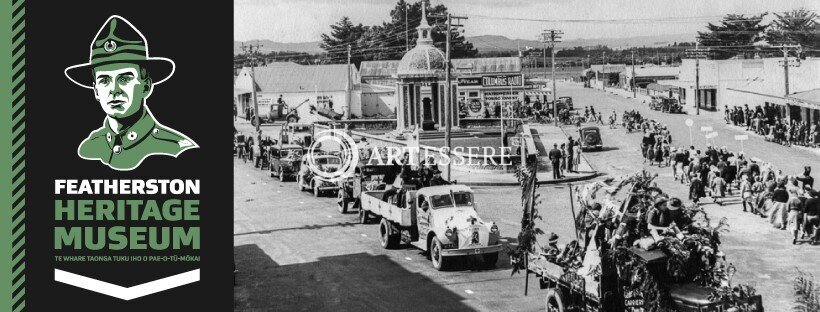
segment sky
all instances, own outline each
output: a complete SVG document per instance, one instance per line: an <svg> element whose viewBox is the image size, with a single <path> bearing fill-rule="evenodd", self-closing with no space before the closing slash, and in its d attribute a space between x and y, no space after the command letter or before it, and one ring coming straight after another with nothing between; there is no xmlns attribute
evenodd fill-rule
<svg viewBox="0 0 820 312"><path fill-rule="evenodd" d="M704 29L707 22L720 21L720 16L730 13L753 14L765 12L783 12L794 9L803 8L820 13L820 1L812 0L596 0L430 0L432 5L444 4L452 14L466 16L464 31L465 36L490 35L501 35L513 39L534 40L543 29L560 29L565 33L564 39L618 38L670 34L693 34ZM397 0L234 0L234 38L238 41L266 39L278 42L303 42L320 41L320 34L330 32L329 26L345 16L350 17L353 22L368 25L380 24L387 19ZM535 21L508 20L499 18L539 19ZM591 23L585 20L599 20Z"/></svg>

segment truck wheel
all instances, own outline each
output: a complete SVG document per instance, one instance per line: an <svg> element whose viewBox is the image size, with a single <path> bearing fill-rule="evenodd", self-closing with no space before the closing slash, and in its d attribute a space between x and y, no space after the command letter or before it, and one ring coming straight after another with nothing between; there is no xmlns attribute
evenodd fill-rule
<svg viewBox="0 0 820 312"><path fill-rule="evenodd" d="M318 185L314 182L312 184L313 193L314 197L319 197L321 196L321 192Z"/></svg>
<svg viewBox="0 0 820 312"><path fill-rule="evenodd" d="M494 252L496 253L491 253L483 254L482 256L485 266L489 268L495 267L499 256L499 252Z"/></svg>
<svg viewBox="0 0 820 312"><path fill-rule="evenodd" d="M359 223L362 224L368 224L369 218L369 212L361 208L359 208Z"/></svg>
<svg viewBox="0 0 820 312"><path fill-rule="evenodd" d="M400 237L397 233L393 233L390 223L386 218L382 218L379 228L381 246L386 249L394 249L399 246L400 241Z"/></svg>
<svg viewBox="0 0 820 312"><path fill-rule="evenodd" d="M339 212L343 214L347 213L348 207L348 203L347 199L344 194L346 194L345 193L344 189L340 189L337 193L338 203Z"/></svg>
<svg viewBox="0 0 820 312"><path fill-rule="evenodd" d="M300 191L305 191L306 189L303 184L301 175L299 174L297 174L297 183Z"/></svg>
<svg viewBox="0 0 820 312"><path fill-rule="evenodd" d="M442 254L443 247L442 244L437 237L434 237L430 245L429 251L433 267L437 270L442 271L446 268L449 262L446 257L445 258Z"/></svg>
<svg viewBox="0 0 820 312"><path fill-rule="evenodd" d="M564 312L565 308L563 302L563 298L559 291L554 288L550 288L547 292L545 303L547 312Z"/></svg>

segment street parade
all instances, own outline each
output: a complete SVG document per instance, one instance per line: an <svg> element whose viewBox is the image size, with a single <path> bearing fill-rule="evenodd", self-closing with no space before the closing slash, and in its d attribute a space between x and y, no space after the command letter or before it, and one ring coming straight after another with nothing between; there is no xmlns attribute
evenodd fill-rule
<svg viewBox="0 0 820 312"><path fill-rule="evenodd" d="M234 277L235 311L347 310L372 311L820 311L820 270L810 261L820 253L820 197L812 172L820 166L820 55L805 42L798 49L748 37L750 44L725 36L741 20L762 35L776 36L786 21L797 16L820 23L815 11L789 2L769 15L738 15L722 7L713 19L681 19L692 39L648 46L635 42L592 46L570 32L597 25L580 16L580 29L565 21L566 29L538 31L538 40L501 40L486 33L472 34L486 24L508 36L520 36L499 25L531 25L532 19L482 15L465 5L438 1L399 2L365 7L354 1L349 5L385 16L378 26L352 11L318 26L317 52L288 52L259 44L256 35L236 43L234 89ZM253 5L239 1L243 15L258 17ZM745 4L752 12L763 10L757 5ZM714 5L699 3L699 8L716 9Z"/></svg>

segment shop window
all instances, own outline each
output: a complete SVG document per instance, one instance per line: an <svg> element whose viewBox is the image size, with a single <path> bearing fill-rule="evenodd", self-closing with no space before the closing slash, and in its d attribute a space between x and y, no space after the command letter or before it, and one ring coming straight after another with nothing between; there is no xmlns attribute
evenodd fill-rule
<svg viewBox="0 0 820 312"><path fill-rule="evenodd" d="M317 96L316 102L319 108L320 107L328 107L328 105L333 99L333 97L332 96L328 96L320 95L321 96Z"/></svg>

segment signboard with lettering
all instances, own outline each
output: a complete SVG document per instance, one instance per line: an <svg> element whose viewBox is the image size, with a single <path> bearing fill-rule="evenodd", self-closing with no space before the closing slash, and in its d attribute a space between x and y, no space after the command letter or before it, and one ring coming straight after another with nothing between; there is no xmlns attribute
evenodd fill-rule
<svg viewBox="0 0 820 312"><path fill-rule="evenodd" d="M481 81L482 81L481 77L461 77L457 79L459 87L460 86L482 86Z"/></svg>
<svg viewBox="0 0 820 312"><path fill-rule="evenodd" d="M713 127L709 126L703 126L699 129L703 132L709 132L713 131Z"/></svg>
<svg viewBox="0 0 820 312"><path fill-rule="evenodd" d="M480 113L482 108L482 106L481 102L477 99L473 99L468 106L471 112L476 113Z"/></svg>
<svg viewBox="0 0 820 312"><path fill-rule="evenodd" d="M634 312L644 312L644 300L643 295L640 291L635 289L631 289L627 287L624 287L624 305L625 311Z"/></svg>
<svg viewBox="0 0 820 312"><path fill-rule="evenodd" d="M490 75L482 77L481 85L484 87L504 87L519 86L523 86L524 81L523 76L519 74L520 75Z"/></svg>
<svg viewBox="0 0 820 312"><path fill-rule="evenodd" d="M708 139L711 139L717 137L718 135L718 133L717 132L713 132L708 134L707 134L704 136Z"/></svg>
<svg viewBox="0 0 820 312"><path fill-rule="evenodd" d="M274 99L273 98L263 94L257 94L257 101L258 105L269 105L274 103Z"/></svg>
<svg viewBox="0 0 820 312"><path fill-rule="evenodd" d="M735 135L734 138L735 140L739 141L748 140L748 135Z"/></svg>

